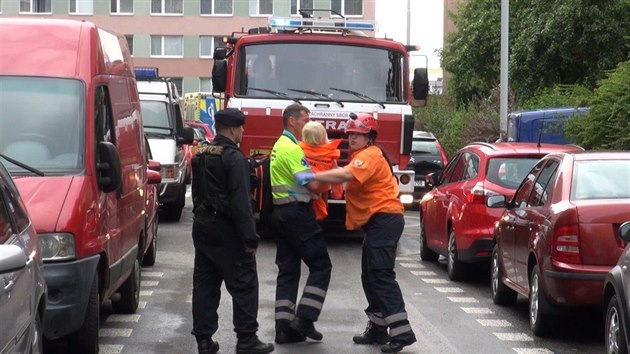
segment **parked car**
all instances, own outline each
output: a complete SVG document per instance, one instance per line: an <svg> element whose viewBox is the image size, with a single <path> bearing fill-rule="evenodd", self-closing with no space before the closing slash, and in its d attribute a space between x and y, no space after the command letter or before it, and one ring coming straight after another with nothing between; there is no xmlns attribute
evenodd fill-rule
<svg viewBox="0 0 630 354"><path fill-rule="evenodd" d="M0 317L0 353L43 353L43 319L47 298L47 289L43 275L43 264L39 244L38 236L32 224L24 204L17 189L4 165L0 161Z"/></svg>
<svg viewBox="0 0 630 354"><path fill-rule="evenodd" d="M603 305L603 309L605 316L605 341L607 353L627 354L630 350L630 341L628 329L630 322L629 306L630 300L630 275L627 270L630 265L630 245L626 247L616 266L609 271L606 277L604 288ZM626 222L619 227L619 235L626 245L630 244L630 222Z"/></svg>
<svg viewBox="0 0 630 354"><path fill-rule="evenodd" d="M420 203L420 255L422 260L437 260L440 254L447 256L447 265L448 275L451 280L461 280L465 274L465 263L487 261L490 257L493 245L494 224L502 214L502 210L489 208L485 204L487 197L493 195L512 195L530 169L547 153L582 150L575 146L522 143L471 143L458 151L450 161L442 173L430 173L427 177L427 182L432 189L424 195Z"/></svg>
<svg viewBox="0 0 630 354"><path fill-rule="evenodd" d="M157 249L159 217L159 188L161 181L161 174L160 176L161 164L157 161L153 160L152 152L145 136L147 168L147 175L148 183L146 184L145 201L145 228L146 240L144 246L144 256L142 259L142 266L154 266L157 255Z"/></svg>
<svg viewBox="0 0 630 354"><path fill-rule="evenodd" d="M488 197L487 206L503 212L495 228L491 270L493 301L498 304L509 305L514 303L518 293L529 298L529 322L534 335L544 335L553 323L552 314L569 306L601 306L605 275L617 262L625 245L617 236L618 227L630 218L630 152L584 152L550 154L537 163L527 175L510 201L503 195Z"/></svg>
<svg viewBox="0 0 630 354"><path fill-rule="evenodd" d="M419 202L422 196L430 189L426 182L426 176L430 173L440 173L444 167L448 162L446 154L441 144L438 140L432 133L423 131L414 131L413 136L411 152L411 156L407 168L415 171L415 179L413 196L415 205Z"/></svg>

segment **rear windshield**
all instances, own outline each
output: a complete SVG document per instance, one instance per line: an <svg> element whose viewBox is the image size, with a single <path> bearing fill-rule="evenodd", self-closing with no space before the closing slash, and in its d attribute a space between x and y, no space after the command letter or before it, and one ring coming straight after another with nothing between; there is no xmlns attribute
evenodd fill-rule
<svg viewBox="0 0 630 354"><path fill-rule="evenodd" d="M433 154L438 155L439 153L435 141L429 140L413 140L412 145L412 152L416 153L420 153Z"/></svg>
<svg viewBox="0 0 630 354"><path fill-rule="evenodd" d="M600 199L611 199L630 198L630 161L626 160L592 160L588 161L577 161L574 165L574 171L571 192L571 200L577 200Z"/></svg>
<svg viewBox="0 0 630 354"><path fill-rule="evenodd" d="M495 184L506 188L515 189L519 186L528 173L540 159L536 157L524 157L520 158L516 157L497 157L489 160L487 170L487 180Z"/></svg>

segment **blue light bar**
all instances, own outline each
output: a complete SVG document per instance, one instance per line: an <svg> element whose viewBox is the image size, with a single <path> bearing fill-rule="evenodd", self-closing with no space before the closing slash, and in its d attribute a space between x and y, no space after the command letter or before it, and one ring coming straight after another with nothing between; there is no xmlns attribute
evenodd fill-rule
<svg viewBox="0 0 630 354"><path fill-rule="evenodd" d="M135 71L136 79L139 80L155 80L159 78L159 71L157 67L135 67Z"/></svg>
<svg viewBox="0 0 630 354"><path fill-rule="evenodd" d="M313 19L281 18L275 17L277 18L270 18L269 25L270 27L280 29L311 29L334 30L340 31L345 30L360 30L375 31L375 23L371 21L361 21L357 20L353 21L349 21L344 19Z"/></svg>

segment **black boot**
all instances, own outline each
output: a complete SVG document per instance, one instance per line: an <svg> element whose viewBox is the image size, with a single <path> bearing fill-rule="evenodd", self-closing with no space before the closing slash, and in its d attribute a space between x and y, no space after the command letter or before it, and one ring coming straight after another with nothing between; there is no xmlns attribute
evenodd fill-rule
<svg viewBox="0 0 630 354"><path fill-rule="evenodd" d="M213 341L211 337L197 337L196 340L197 340L198 352L200 354L214 354L218 352L219 350L219 346L218 342L214 341Z"/></svg>
<svg viewBox="0 0 630 354"><path fill-rule="evenodd" d="M403 350L404 347L412 344L417 341L414 337L413 339L406 341L402 341L394 338L390 340L390 342L386 344L381 347L381 352L386 353L397 353Z"/></svg>
<svg viewBox="0 0 630 354"><path fill-rule="evenodd" d="M256 335L248 337L239 338L237 342L236 351L237 354L265 354L273 352L274 348L273 344L261 342Z"/></svg>
<svg viewBox="0 0 630 354"><path fill-rule="evenodd" d="M297 317L295 317L293 321L290 323L290 327L301 334L305 336L314 340L322 340L323 336L321 333L316 330L314 326L313 321L307 320Z"/></svg>
<svg viewBox="0 0 630 354"><path fill-rule="evenodd" d="M361 334L356 335L353 337L353 341L358 344L379 344L383 345L389 342L390 338L387 332L387 327L374 324L372 321L368 321L365 331Z"/></svg>
<svg viewBox="0 0 630 354"><path fill-rule="evenodd" d="M289 327L284 329L280 329L276 330L275 342L279 344L283 344L292 343L302 342L306 340L306 337L293 329Z"/></svg>

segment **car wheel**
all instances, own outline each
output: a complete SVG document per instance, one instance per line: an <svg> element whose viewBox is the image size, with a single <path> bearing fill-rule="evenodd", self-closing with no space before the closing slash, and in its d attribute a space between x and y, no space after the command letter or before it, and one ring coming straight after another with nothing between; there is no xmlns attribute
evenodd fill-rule
<svg viewBox="0 0 630 354"><path fill-rule="evenodd" d="M463 264L458 260L456 240L454 227L450 228L448 243L447 264L447 269L448 275L450 280L455 281L459 281L463 279L464 275L464 271Z"/></svg>
<svg viewBox="0 0 630 354"><path fill-rule="evenodd" d="M70 352L78 354L95 354L99 352L99 316L100 306L98 288L98 274L95 273L88 297L88 303L82 327L77 331L71 334L68 339L69 347Z"/></svg>
<svg viewBox="0 0 630 354"><path fill-rule="evenodd" d="M43 353L43 328L41 316L38 308L35 320L35 322L33 325L33 329L31 347L31 354L39 354Z"/></svg>
<svg viewBox="0 0 630 354"><path fill-rule="evenodd" d="M498 245L495 245L493 251L491 261L491 283L492 297L495 304L507 306L512 305L516 302L518 294L512 289L505 285L502 280L503 278L503 270L501 258L499 254L499 250Z"/></svg>
<svg viewBox="0 0 630 354"><path fill-rule="evenodd" d="M152 234L153 232L153 237L150 245L147 251L142 260L142 266L152 266L155 264L157 253L157 239L158 235L157 234L158 225L157 214L154 222L153 229Z"/></svg>
<svg viewBox="0 0 630 354"><path fill-rule="evenodd" d="M419 239L420 247L420 256L423 261L437 261L439 257L439 254L433 251L429 248L426 240L426 236L424 223L424 219L421 212L420 214L420 226Z"/></svg>
<svg viewBox="0 0 630 354"><path fill-rule="evenodd" d="M551 320L547 310L549 306L546 300L540 277L540 272L537 265L535 265L530 278L529 309L529 317L530 327L533 333L537 336L545 336L548 332Z"/></svg>
<svg viewBox="0 0 630 354"><path fill-rule="evenodd" d="M127 314L135 313L138 307L140 294L141 267L138 259L135 259L131 273L128 278L119 289L120 294L121 296L119 301L112 302L113 310L118 313Z"/></svg>
<svg viewBox="0 0 630 354"><path fill-rule="evenodd" d="M626 354L628 353L627 349L625 327L622 320L622 310L617 295L613 295L609 302L606 315L605 338L607 353L620 354Z"/></svg>

